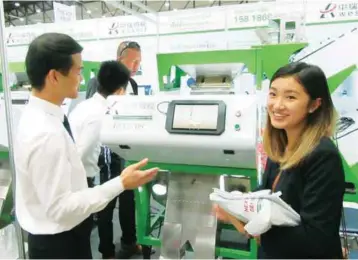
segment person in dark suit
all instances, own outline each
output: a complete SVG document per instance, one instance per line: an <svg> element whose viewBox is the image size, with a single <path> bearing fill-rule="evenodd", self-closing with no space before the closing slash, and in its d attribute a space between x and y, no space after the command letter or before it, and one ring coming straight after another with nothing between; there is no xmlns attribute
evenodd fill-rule
<svg viewBox="0 0 358 260"><path fill-rule="evenodd" d="M116 204L116 199L109 203L107 207L97 214L97 224L100 241L99 250L103 258L112 258L127 259L136 254L141 253L141 247L136 242L135 210L134 191L132 190L128 192L124 191L119 198L119 220L122 232L120 251L116 255L114 251L115 247L113 239L113 224L112 222L114 209ZM100 182L104 183L118 175L117 171L124 168L125 162L120 156L103 146L99 157L100 177ZM125 41L120 44L117 51L117 59L129 69L131 78L136 74L140 66L141 58L141 49L138 43L131 41ZM99 84L96 76L89 81L85 99L92 97L97 91ZM126 94L131 95L138 95L138 86L134 79L130 78L128 86L126 88Z"/></svg>
<svg viewBox="0 0 358 260"><path fill-rule="evenodd" d="M260 244L257 258L294 259L343 259L339 231L342 214L343 200L345 188L345 176L341 158L338 149L330 138L333 134L335 123L335 112L325 75L319 67L303 63L292 63L279 69L272 77L267 105L268 113L268 118L264 133L264 149L267 154L268 158L262 184L258 189L270 189L275 192L282 191L281 198L295 210L300 215L301 221L298 226L290 227L274 226L259 237ZM214 206L218 219L231 222L240 232L246 233L244 224L233 217L217 206Z"/></svg>
<svg viewBox="0 0 358 260"><path fill-rule="evenodd" d="M141 49L140 45L136 42L132 41L124 41L118 46L117 53L117 60L124 64L130 71L131 77L135 76L140 66L141 60ZM86 99L92 97L97 91L99 83L96 77L89 80L86 92ZM138 86L134 79L130 77L130 88L127 88L127 94L138 95Z"/></svg>

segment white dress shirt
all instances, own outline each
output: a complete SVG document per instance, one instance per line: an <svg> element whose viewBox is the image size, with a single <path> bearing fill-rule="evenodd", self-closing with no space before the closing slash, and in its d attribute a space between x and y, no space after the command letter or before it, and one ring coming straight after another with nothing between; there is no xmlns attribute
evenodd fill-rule
<svg viewBox="0 0 358 260"><path fill-rule="evenodd" d="M21 227L32 234L55 234L72 229L83 221L93 213L101 210L115 197L123 191L123 186L120 177L115 178L102 185L91 188L87 188L86 173L73 141L63 125L64 115L60 107L41 99L31 96L28 104L25 108L19 123L14 150L15 155L16 179L16 214Z"/></svg>
<svg viewBox="0 0 358 260"><path fill-rule="evenodd" d="M79 154L86 171L87 177L94 177L99 174L98 160L101 148L100 136L101 124L107 108L106 103L106 99L97 92L90 98L78 104L69 116L69 121Z"/></svg>

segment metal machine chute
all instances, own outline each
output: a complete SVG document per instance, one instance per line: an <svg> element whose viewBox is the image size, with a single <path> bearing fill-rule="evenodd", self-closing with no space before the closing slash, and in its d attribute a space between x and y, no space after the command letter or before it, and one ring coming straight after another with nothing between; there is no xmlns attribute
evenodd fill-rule
<svg viewBox="0 0 358 260"><path fill-rule="evenodd" d="M150 158L150 166L157 166L162 170L154 182L138 189L136 193L136 205L139 242L148 245L161 246L162 258L180 259L188 248L193 250L193 258L212 259L216 256L239 258L256 258L256 245L229 228L217 227L216 219L212 216L209 195L213 188L250 190L256 186L256 138L257 106L255 97L248 95L225 95L221 96L207 95L169 96L117 97L109 97L110 108L104 120L101 135L102 142L130 163L146 157ZM161 227L161 240L151 235L153 223L150 217L150 203L160 197L165 208L164 223ZM231 248L231 241L235 241L235 247Z"/></svg>
<svg viewBox="0 0 358 260"><path fill-rule="evenodd" d="M245 66L244 64L238 63L222 63L218 64L207 64L187 65L183 65L177 66L187 74L183 78L184 82L181 82L181 88L190 88L190 95L211 94L235 94L235 80L239 77Z"/></svg>

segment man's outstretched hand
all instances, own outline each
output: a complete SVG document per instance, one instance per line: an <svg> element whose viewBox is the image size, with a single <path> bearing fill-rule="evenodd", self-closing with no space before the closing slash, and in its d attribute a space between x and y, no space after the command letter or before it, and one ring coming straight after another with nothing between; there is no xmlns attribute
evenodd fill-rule
<svg viewBox="0 0 358 260"><path fill-rule="evenodd" d="M134 189L138 187L151 181L156 175L159 170L158 168L153 168L145 170L140 169L147 165L148 161L148 159L146 158L137 163L130 165L123 170L121 174L121 179L125 190L129 190Z"/></svg>

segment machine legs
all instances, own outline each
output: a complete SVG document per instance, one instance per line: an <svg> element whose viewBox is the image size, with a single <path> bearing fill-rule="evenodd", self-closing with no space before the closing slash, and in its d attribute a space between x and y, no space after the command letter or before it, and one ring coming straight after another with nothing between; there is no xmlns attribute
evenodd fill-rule
<svg viewBox="0 0 358 260"><path fill-rule="evenodd" d="M209 199L209 195L214 187L218 187L218 177L209 175L193 175L176 173L172 173L169 178L168 193L165 217L162 232L162 239L161 258L166 259L179 259L184 258L187 251L193 251L192 259L215 259L215 254L216 229L217 227L216 219L212 214L212 205Z"/></svg>
<svg viewBox="0 0 358 260"><path fill-rule="evenodd" d="M142 245L142 251L143 259L149 259L151 258L152 246Z"/></svg>

